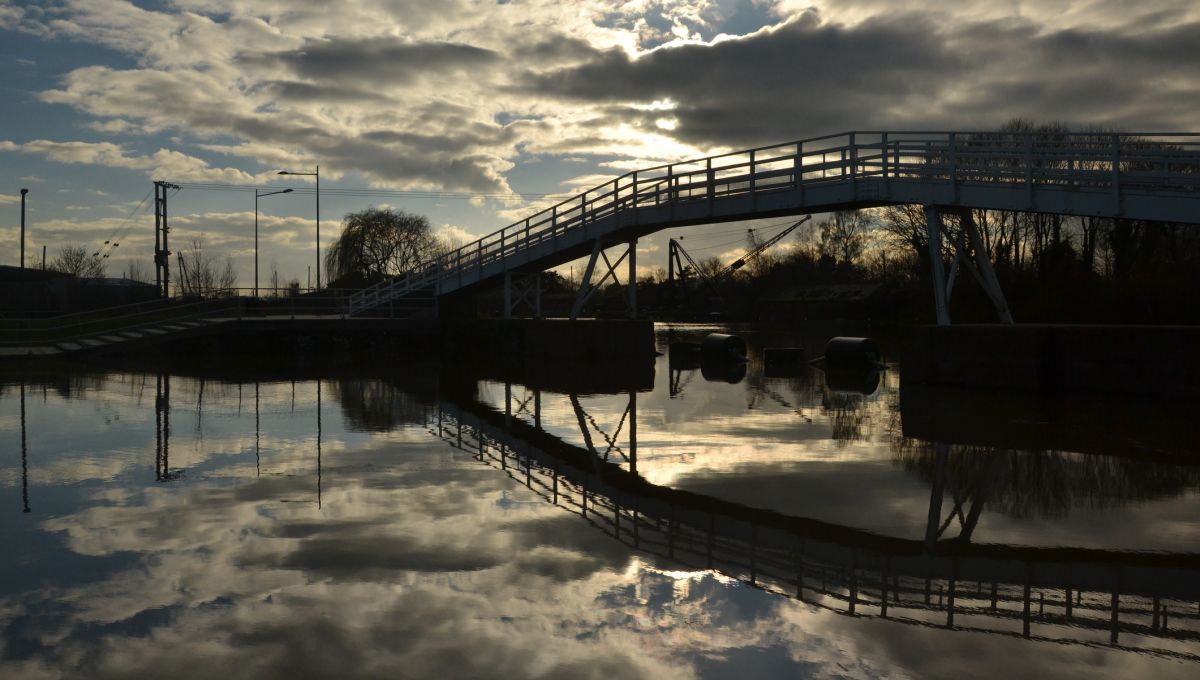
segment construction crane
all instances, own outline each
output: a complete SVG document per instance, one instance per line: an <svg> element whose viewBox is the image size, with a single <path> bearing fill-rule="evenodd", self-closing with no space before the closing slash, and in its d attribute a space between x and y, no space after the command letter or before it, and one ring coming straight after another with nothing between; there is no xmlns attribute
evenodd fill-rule
<svg viewBox="0 0 1200 680"><path fill-rule="evenodd" d="M798 227L811 219L811 215L807 215L802 218L771 238L754 247L743 256L731 264L717 276L722 277L731 274L743 266L750 260L756 257L780 241ZM749 234L753 234L753 229L748 229Z"/></svg>
<svg viewBox="0 0 1200 680"><path fill-rule="evenodd" d="M806 215L774 236L752 248L741 257L711 276L704 274L694 259L676 239L669 239L668 260L668 285L670 290L674 291L677 277L682 288L686 291L687 279L693 273L700 276L704 282L712 288L712 292L719 298L714 286L722 279L732 274L784 238L798 227L811 219L811 215ZM748 233L753 233L754 229L748 229Z"/></svg>

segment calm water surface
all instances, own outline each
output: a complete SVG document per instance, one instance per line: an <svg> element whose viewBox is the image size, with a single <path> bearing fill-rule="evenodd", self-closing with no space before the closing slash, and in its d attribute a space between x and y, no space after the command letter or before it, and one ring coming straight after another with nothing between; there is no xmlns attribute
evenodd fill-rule
<svg viewBox="0 0 1200 680"><path fill-rule="evenodd" d="M255 372L235 380L139 371L87 371L6 378L0 396L0 542L0 677L142 677L807 678L1064 676L1196 677L1200 670L1200 467L1186 463L1196 448L1188 406L902 390L899 370L831 375L816 368L766 369L755 346L749 367L709 366L677 353L640 367L579 366L524 376L423 365L394 370ZM751 337L752 345L790 342L788 338Z"/></svg>

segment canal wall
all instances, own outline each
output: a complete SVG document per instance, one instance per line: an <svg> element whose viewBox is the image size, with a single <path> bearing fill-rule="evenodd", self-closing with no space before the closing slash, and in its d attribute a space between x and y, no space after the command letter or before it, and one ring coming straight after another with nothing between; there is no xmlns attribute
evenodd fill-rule
<svg viewBox="0 0 1200 680"><path fill-rule="evenodd" d="M515 368L536 364L589 367L635 360L652 363L656 348L652 321L644 320L607 319L551 320L341 318L332 316L261 317L247 316L202 323L172 325L171 331L103 334L96 342L84 341L45 347L11 348L4 358L6 363L44 360L136 357L148 360L169 361L174 360L211 361L252 358L301 357L343 358L347 360L407 358L441 359L456 364L503 361ZM555 375L542 375L540 380L554 382Z"/></svg>
<svg viewBox="0 0 1200 680"><path fill-rule="evenodd" d="M961 387L977 387L1057 393L1083 392L1143 395L1153 397L1200 398L1200 326L1030 325L1007 325L918 326L908 329L901 341L902 380L907 383Z"/></svg>

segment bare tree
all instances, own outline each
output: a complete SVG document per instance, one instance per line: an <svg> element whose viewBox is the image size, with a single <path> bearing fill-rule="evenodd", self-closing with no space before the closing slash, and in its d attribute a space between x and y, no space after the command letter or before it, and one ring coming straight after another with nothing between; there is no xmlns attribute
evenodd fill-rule
<svg viewBox="0 0 1200 680"><path fill-rule="evenodd" d="M718 258L714 256L697 261L697 274L709 280L714 281L724 274L726 267L724 263Z"/></svg>
<svg viewBox="0 0 1200 680"><path fill-rule="evenodd" d="M188 250L182 254L179 284L181 292L185 294L216 296L234 294L237 280L237 272L230 257L226 256L223 262L218 263L210 251L204 251L203 240L195 239Z"/></svg>
<svg viewBox="0 0 1200 680"><path fill-rule="evenodd" d="M329 280L352 286L363 285L408 271L437 255L440 247L445 247L433 233L428 220L424 217L389 208L369 208L358 212L346 214L342 233L337 240L326 252L325 263Z"/></svg>
<svg viewBox="0 0 1200 680"><path fill-rule="evenodd" d="M140 260L132 259L128 263L128 267L126 273L126 277L130 280L144 283L148 283L150 279L146 263Z"/></svg>
<svg viewBox="0 0 1200 680"><path fill-rule="evenodd" d="M831 258L837 265L851 265L860 259L865 249L868 231L871 227L872 221L870 214L864 211L839 211L833 214L833 219L824 221L820 226L820 239L818 250L820 256Z"/></svg>
<svg viewBox="0 0 1200 680"><path fill-rule="evenodd" d="M272 262L271 267L271 273L269 277L269 283L272 295L276 297L280 296L280 290L281 280L276 263Z"/></svg>
<svg viewBox="0 0 1200 680"><path fill-rule="evenodd" d="M102 258L88 253L86 248L79 246L68 246L61 249L56 257L49 263L48 269L73 275L80 278L101 278L105 276L105 264Z"/></svg>

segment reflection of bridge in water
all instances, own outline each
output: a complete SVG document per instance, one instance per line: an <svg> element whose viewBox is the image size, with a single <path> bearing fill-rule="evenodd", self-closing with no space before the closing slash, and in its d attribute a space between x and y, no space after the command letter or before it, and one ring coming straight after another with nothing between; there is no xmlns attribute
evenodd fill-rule
<svg viewBox="0 0 1200 680"><path fill-rule="evenodd" d="M921 462L921 474L932 485L924 540L890 537L851 527L746 506L705 495L652 484L637 474L637 390L630 390L628 403L614 431L605 433L576 398L568 399L585 445L576 446L542 429L541 389L517 399L506 381L503 410L470 399L427 406L433 394L413 393L384 381L351 379L331 383L348 419L357 414L361 426L385 431L423 418L423 425L452 446L505 473L548 502L579 515L597 529L632 548L669 559L687 568L715 570L753 586L841 614L884 619L919 626L991 633L1068 644L1108 647L1200 662L1200 555L972 544L972 533L984 506L997 498L985 482L997 475L959 469L957 458L978 452L967 446L933 445ZM182 471L169 462L171 377L155 375L156 479L167 482ZM316 392L316 501L319 508L321 493L321 391ZM22 421L23 510L29 510L24 418ZM254 391L256 469L258 453L258 389ZM994 463L985 456L971 455L986 473Z"/></svg>
<svg viewBox="0 0 1200 680"><path fill-rule="evenodd" d="M628 413L629 449L623 452L629 469L611 461L585 437L586 448L572 445L517 417L507 384L505 412L472 400L459 404L442 402L428 412L426 423L432 433L479 461L503 471L548 502L580 515L596 528L636 550L661 556L690 568L715 570L753 586L842 614L886 619L912 625L999 634L1067 644L1107 647L1200 662L1200 555L1156 554L1070 548L1043 548L972 544L969 539L986 497L955 499L948 516L943 514L947 478L946 447L939 447L925 540L900 539L844 526L752 508L712 497L652 484L636 474L636 392L631 392Z"/></svg>

